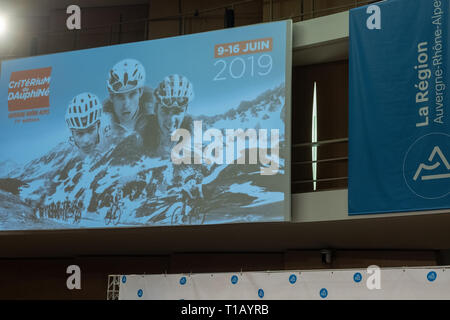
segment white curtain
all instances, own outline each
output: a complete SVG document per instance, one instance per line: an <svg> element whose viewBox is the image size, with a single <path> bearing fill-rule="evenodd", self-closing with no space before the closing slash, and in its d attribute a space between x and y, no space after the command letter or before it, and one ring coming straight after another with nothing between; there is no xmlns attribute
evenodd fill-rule
<svg viewBox="0 0 450 320"><path fill-rule="evenodd" d="M370 277L374 277L364 269L324 271L298 271L223 273L192 274L122 275L120 282L119 299L124 300L178 300L182 299L189 300L274 300L281 299L285 300L362 299L450 299L450 267L427 268L406 268L380 269L380 289L369 290L366 284Z"/></svg>

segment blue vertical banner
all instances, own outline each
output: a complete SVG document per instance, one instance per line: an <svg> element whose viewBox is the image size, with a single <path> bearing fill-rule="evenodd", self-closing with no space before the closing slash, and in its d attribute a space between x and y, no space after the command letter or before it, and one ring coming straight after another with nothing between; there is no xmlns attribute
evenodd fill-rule
<svg viewBox="0 0 450 320"><path fill-rule="evenodd" d="M449 57L448 52L449 30L449 1L431 0L391 0L350 10L349 97L349 215L445 209L450 208L450 133L448 99L448 79Z"/></svg>

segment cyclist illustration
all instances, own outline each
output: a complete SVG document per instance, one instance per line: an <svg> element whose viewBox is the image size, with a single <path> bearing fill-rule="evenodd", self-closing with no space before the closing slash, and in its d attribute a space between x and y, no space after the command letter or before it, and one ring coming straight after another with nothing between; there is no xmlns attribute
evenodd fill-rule
<svg viewBox="0 0 450 320"><path fill-rule="evenodd" d="M55 218L55 216L56 208L55 203L52 202L50 206L50 213L49 217L51 218Z"/></svg>
<svg viewBox="0 0 450 320"><path fill-rule="evenodd" d="M65 202L64 200L62 208L64 220L68 220L67 219L69 213L70 207L70 201L69 201L67 196L66 195Z"/></svg>
<svg viewBox="0 0 450 320"><path fill-rule="evenodd" d="M148 119L153 113L154 104L153 93L150 88L145 86L146 76L145 69L141 63L134 59L125 59L115 64L109 72L107 83L109 98L104 102L104 106L106 121L111 124L112 134L116 143L120 141L131 134L135 134L139 141L140 146L143 144L143 137L148 129Z"/></svg>
<svg viewBox="0 0 450 320"><path fill-rule="evenodd" d="M58 201L57 200L55 210L56 218L59 220L61 217L61 203L62 202Z"/></svg>
<svg viewBox="0 0 450 320"><path fill-rule="evenodd" d="M83 206L84 208L82 201L79 201L77 204L75 201L74 210L74 219L73 223L78 224L80 222L82 214Z"/></svg>
<svg viewBox="0 0 450 320"><path fill-rule="evenodd" d="M103 151L101 147L106 145L105 137L102 133L101 123L102 109L102 105L98 97L91 93L81 93L72 99L67 109L65 118L69 129L71 130L72 135L70 140L80 151L82 155L89 155L94 153Z"/></svg>
<svg viewBox="0 0 450 320"><path fill-rule="evenodd" d="M155 114L152 127L157 128L151 137L154 143L151 156L170 161L164 170L165 174L156 175L153 183L156 187L154 191L148 194L155 194L156 202L152 205L150 221L154 222L163 219L159 223L182 224L190 224L203 223L203 215L198 210L203 199L202 182L206 170L203 166L185 165L173 165L170 160L171 150L176 143L171 140L171 136L174 131L181 128L192 132L193 120L187 113L188 105L194 98L194 91L192 83L183 75L174 74L165 77L155 90ZM169 192L170 196L164 196Z"/></svg>
<svg viewBox="0 0 450 320"><path fill-rule="evenodd" d="M40 207L38 206L34 208L34 216L37 218L39 218L41 214L40 209Z"/></svg>
<svg viewBox="0 0 450 320"><path fill-rule="evenodd" d="M112 222L116 226L119 222L121 217L122 211L122 199L123 195L121 190L113 197L111 205L107 212L104 219L105 219L105 224L108 225Z"/></svg>
<svg viewBox="0 0 450 320"><path fill-rule="evenodd" d="M169 158L171 150L175 143L171 141L171 136L174 131L181 128L191 130L193 126L193 121L191 117L186 115L187 109L189 104L194 98L194 92L192 83L184 76L176 74L166 77L159 85L155 91L156 102L155 107L156 123L155 127L160 128L152 138L155 143L155 154L163 159Z"/></svg>
<svg viewBox="0 0 450 320"><path fill-rule="evenodd" d="M148 222L152 224L156 223L165 224L203 224L207 212L206 208L208 202L204 196L202 183L205 175L201 170L192 166L169 166L164 171L171 171L170 175L173 179L169 180L163 176L157 176L149 183L158 185L153 198L149 199L147 210L152 213L149 217Z"/></svg>
<svg viewBox="0 0 450 320"><path fill-rule="evenodd" d="M175 225L190 225L203 224L205 221L207 213L210 208L213 208L204 197L202 193L202 188L197 188L196 190L201 194L193 194L189 191L195 189L191 188L187 188L175 187L170 190L166 196L159 197L154 201L152 201L153 207L153 213L149 216L148 223L153 224L157 223ZM194 180L190 180L189 184L198 183Z"/></svg>
<svg viewBox="0 0 450 320"><path fill-rule="evenodd" d="M44 216L44 211L42 206L40 204L37 208L37 211L39 215L39 217L41 220Z"/></svg>
<svg viewBox="0 0 450 320"><path fill-rule="evenodd" d="M174 204L170 210L171 225L186 224L203 224L205 220L206 216L206 211L204 198L202 189L200 184L198 188L196 179L191 179L187 182L187 186L183 188L179 191L179 204ZM194 196L193 190L196 190L199 194Z"/></svg>

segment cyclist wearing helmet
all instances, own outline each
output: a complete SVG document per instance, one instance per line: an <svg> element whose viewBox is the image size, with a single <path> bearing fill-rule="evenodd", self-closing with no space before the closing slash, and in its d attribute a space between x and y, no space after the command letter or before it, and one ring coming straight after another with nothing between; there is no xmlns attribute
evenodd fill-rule
<svg viewBox="0 0 450 320"><path fill-rule="evenodd" d="M171 140L172 133L176 130L181 128L192 132L193 126L193 118L187 114L187 109L189 104L194 98L194 92L192 83L183 75L174 74L164 78L155 90L155 127L159 128L159 134L151 136L156 143L156 147L154 149L156 156L162 159L170 159L171 149L176 143ZM208 169L203 166L198 166L186 164L168 165L166 169L172 171L169 175L161 175L157 180L155 194L164 194L171 190L179 193L186 205L184 215L189 215L190 209L197 208L200 199L204 198L202 187L202 181L206 174Z"/></svg>
<svg viewBox="0 0 450 320"><path fill-rule="evenodd" d="M70 141L76 145L83 155L87 155L92 154L95 150L99 151L101 139L100 121L102 114L102 105L98 97L91 93L82 93L76 96L71 100L67 109L65 117L66 123L72 134Z"/></svg>
<svg viewBox="0 0 450 320"><path fill-rule="evenodd" d="M113 132L116 138L121 139L133 133L137 133L140 140L142 140L143 133L148 122L148 118L153 112L153 93L151 89L144 86L146 79L146 73L142 64L138 61L134 59L124 59L113 66L109 73L107 83L109 97L104 104L105 115L109 118Z"/></svg>
<svg viewBox="0 0 450 320"><path fill-rule="evenodd" d="M171 136L174 131L180 128L191 130L193 121L191 117L186 115L188 105L194 98L193 84L184 76L175 74L164 78L155 91L156 102L155 107L156 120L159 128L159 135L156 140L157 141L156 154L162 158L170 158L171 147L175 144L171 140Z"/></svg>

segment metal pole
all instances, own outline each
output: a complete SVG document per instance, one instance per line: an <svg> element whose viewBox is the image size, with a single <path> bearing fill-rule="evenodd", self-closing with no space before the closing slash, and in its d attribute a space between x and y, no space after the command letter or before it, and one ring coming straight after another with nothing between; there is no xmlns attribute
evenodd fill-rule
<svg viewBox="0 0 450 320"><path fill-rule="evenodd" d="M321 163L334 162L347 161L348 159L348 157L339 157L335 158L325 159L321 160L311 161L293 162L290 164L295 165L308 165L314 163Z"/></svg>
<svg viewBox="0 0 450 320"><path fill-rule="evenodd" d="M46 35L46 39L45 52L48 52L49 51L50 41L50 35L48 32Z"/></svg>
<svg viewBox="0 0 450 320"><path fill-rule="evenodd" d="M298 147L304 147L319 146L329 144L343 143L348 142L348 138L340 138L342 139L336 139L319 141L316 143L312 143L310 142L306 143L294 144L291 146L295 148Z"/></svg>
<svg viewBox="0 0 450 320"><path fill-rule="evenodd" d="M312 0L312 17L314 18L315 4L315 0Z"/></svg>
<svg viewBox="0 0 450 320"><path fill-rule="evenodd" d="M144 40L148 40L148 30L149 22L147 19L145 22L145 29Z"/></svg>
<svg viewBox="0 0 450 320"><path fill-rule="evenodd" d="M300 15L300 20L303 21L304 17L304 0L301 0Z"/></svg>
<svg viewBox="0 0 450 320"><path fill-rule="evenodd" d="M269 13L270 17L270 21L273 21L273 0L270 0L270 9Z"/></svg>
<svg viewBox="0 0 450 320"><path fill-rule="evenodd" d="M185 18L183 15L181 23L181 35L184 35L185 33Z"/></svg>
<svg viewBox="0 0 450 320"><path fill-rule="evenodd" d="M182 35L183 33L183 23L182 8L181 10L182 5L181 0L179 0L178 3L179 7L178 10L179 16L180 14L179 21L179 35Z"/></svg>
<svg viewBox="0 0 450 320"><path fill-rule="evenodd" d="M123 18L122 14L120 14L119 27L119 37L118 42L120 45L122 38L122 22Z"/></svg>
<svg viewBox="0 0 450 320"><path fill-rule="evenodd" d="M340 177L338 178L328 178L322 179L310 180L306 180L294 181L290 184L300 184L316 182L324 182L341 181L348 180L348 177Z"/></svg>
<svg viewBox="0 0 450 320"><path fill-rule="evenodd" d="M77 44L77 37L78 31L76 30L74 30L74 37L73 50L76 50Z"/></svg>
<svg viewBox="0 0 450 320"><path fill-rule="evenodd" d="M110 46L112 44L113 36L113 25L111 25L110 28L110 33L109 42Z"/></svg>

